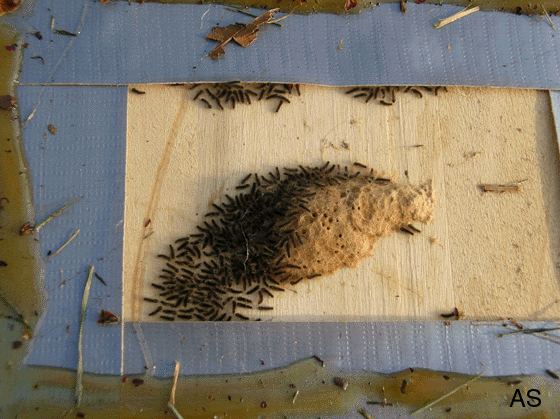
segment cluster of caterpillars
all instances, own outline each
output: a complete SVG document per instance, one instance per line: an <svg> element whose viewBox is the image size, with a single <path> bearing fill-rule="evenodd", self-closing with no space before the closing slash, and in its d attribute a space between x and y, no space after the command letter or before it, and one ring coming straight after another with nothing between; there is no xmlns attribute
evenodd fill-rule
<svg viewBox="0 0 560 419"><path fill-rule="evenodd" d="M235 109L236 105L250 105L255 101L260 101L265 100L275 102L275 112L279 111L281 106L285 103L290 104L289 96L294 94L301 95L299 84L261 83L243 83L235 81L223 83L209 83L195 84L189 88L196 91L192 100L201 102L209 109L216 108L222 110L226 108Z"/></svg>
<svg viewBox="0 0 560 419"><path fill-rule="evenodd" d="M423 98L423 92L431 93L437 96L440 90L447 92L447 88L444 86L358 86L344 92L348 95L352 95L354 98L365 101L364 103L372 102L387 106L390 106L396 103L397 94L404 94L409 93L414 95L419 98Z"/></svg>
<svg viewBox="0 0 560 419"><path fill-rule="evenodd" d="M272 310L271 300L279 293L303 280L316 278L348 265L341 265L327 272L322 265L313 266L305 261L300 266L296 265L299 256L320 241L321 237L310 237L312 230L309 223L302 227L301 219L320 225L323 220L322 214L317 214L315 199L328 190L341 190L361 183L365 189L387 190L389 194L410 186L401 186L357 162L350 168L328 163L315 167L276 168L265 175L247 174L236 187L234 196L226 195L220 204L214 203L210 212L205 214L205 221L196 226L197 231L170 244L168 253L157 255L166 262L157 281L150 285L156 289L157 298L144 298L157 307L148 314L167 321L180 320L206 321L261 320L250 316L250 309L259 312ZM395 225L395 232L403 226Z"/></svg>

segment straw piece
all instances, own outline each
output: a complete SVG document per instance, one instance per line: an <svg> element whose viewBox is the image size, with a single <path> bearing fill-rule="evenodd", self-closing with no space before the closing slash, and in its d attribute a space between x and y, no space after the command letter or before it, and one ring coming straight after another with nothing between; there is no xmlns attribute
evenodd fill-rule
<svg viewBox="0 0 560 419"><path fill-rule="evenodd" d="M441 19L433 25L435 29L439 29L451 23L468 15L476 12L480 10L480 6L476 6L471 8L468 7L457 13L453 15L443 19Z"/></svg>
<svg viewBox="0 0 560 419"><path fill-rule="evenodd" d="M175 394L180 367L180 362L175 361L175 368L173 382L170 399L170 404L174 405L175 403Z"/></svg>

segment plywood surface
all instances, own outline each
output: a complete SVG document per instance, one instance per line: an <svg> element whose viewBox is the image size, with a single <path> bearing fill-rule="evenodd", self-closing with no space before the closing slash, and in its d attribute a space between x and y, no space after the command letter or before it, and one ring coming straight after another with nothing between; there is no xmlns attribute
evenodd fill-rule
<svg viewBox="0 0 560 419"><path fill-rule="evenodd" d="M547 92L523 90L478 88L453 88L437 97L426 93L421 100L412 95L398 96L394 106L363 103L344 94L344 89L302 86L302 95L276 113L271 102L258 102L231 110L208 109L201 103L192 101L192 92L181 86L140 86L145 95L129 94L124 273L126 320L145 321L152 307L141 300L155 292L150 286L164 264L155 255L166 252L168 244L193 232L211 205L227 193L233 194L236 184L249 172L267 172L277 166L320 165L327 161L347 165L357 161L385 171L402 183L418 183L429 178L434 181L437 203L433 224L421 226L422 234L411 236L399 233L380 241L373 256L363 261L357 269L344 269L333 275L297 285L269 302L275 307L269 319L280 321L340 320L419 320L440 319L439 314L458 307L467 319L556 319L560 317L560 191L558 150ZM483 193L477 185L484 183L500 184L522 181L520 193Z"/></svg>

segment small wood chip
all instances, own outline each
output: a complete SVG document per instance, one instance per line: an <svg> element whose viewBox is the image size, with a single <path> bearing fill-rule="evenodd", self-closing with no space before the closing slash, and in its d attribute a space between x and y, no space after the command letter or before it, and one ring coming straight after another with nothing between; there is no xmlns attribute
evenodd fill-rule
<svg viewBox="0 0 560 419"><path fill-rule="evenodd" d="M504 185L490 184L480 184L479 186L482 190L484 192L492 192L499 193L508 192L512 192L516 193L520 192L520 188L519 183L515 183L517 184Z"/></svg>

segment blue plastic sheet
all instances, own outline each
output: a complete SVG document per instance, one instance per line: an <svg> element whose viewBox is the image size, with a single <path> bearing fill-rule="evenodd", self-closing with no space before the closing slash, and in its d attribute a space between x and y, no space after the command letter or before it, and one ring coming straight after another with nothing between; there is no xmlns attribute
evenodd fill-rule
<svg viewBox="0 0 560 419"><path fill-rule="evenodd" d="M26 64L20 81L24 84L46 83L65 84L129 84L243 80L247 81L292 82L334 85L456 85L560 89L560 37L550 24L539 18L495 12L477 12L437 30L432 26L436 21L460 11L461 7L408 3L406 15L400 12L398 3L381 5L356 15L293 15L282 21L282 28L270 25L262 28L256 41L246 49L232 43L226 46L226 55L217 60L205 56L218 44L203 38L217 25L223 26L240 21L249 23L252 19L215 5L140 4L121 1L105 3L90 0L69 1L38 1L36 13L25 22L43 33L42 42L29 35L30 46L26 51ZM54 28L76 33L76 38L55 34L50 30L51 16L55 17ZM44 58L45 64L29 58L38 55ZM556 27L560 27L560 18L551 16ZM252 10L257 15L263 10Z"/></svg>

